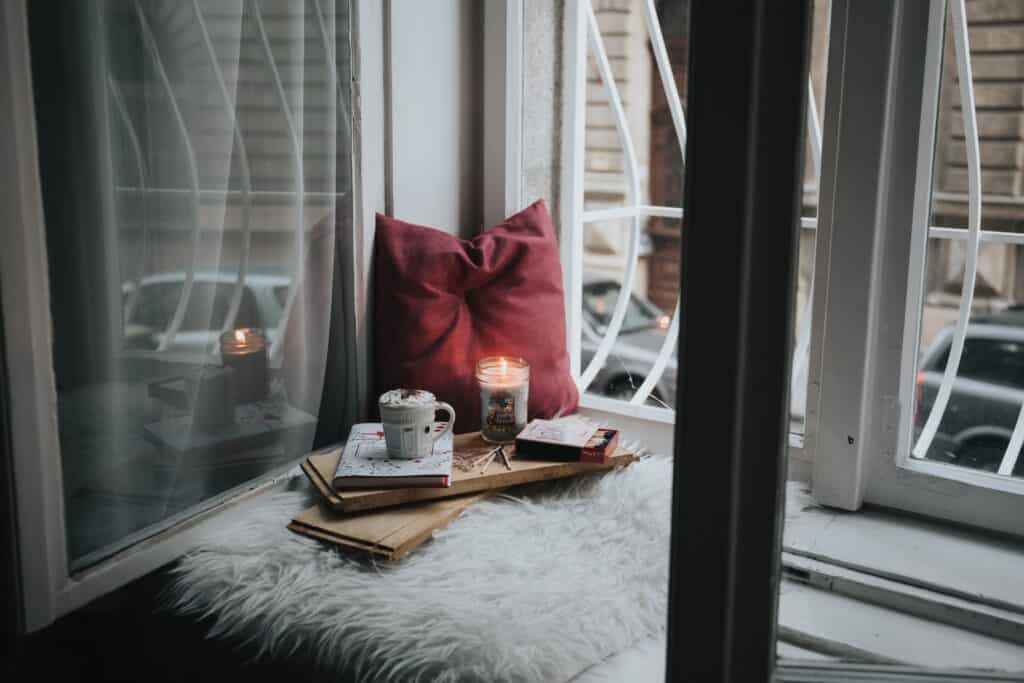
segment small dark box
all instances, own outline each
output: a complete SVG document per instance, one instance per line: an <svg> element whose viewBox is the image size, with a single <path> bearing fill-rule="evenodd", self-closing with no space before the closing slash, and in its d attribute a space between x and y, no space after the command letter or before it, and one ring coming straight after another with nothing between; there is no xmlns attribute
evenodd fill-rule
<svg viewBox="0 0 1024 683"><path fill-rule="evenodd" d="M582 450L580 457L581 462L599 463L604 464L613 456L618 446L619 434L618 430L606 428L600 428L589 440Z"/></svg>

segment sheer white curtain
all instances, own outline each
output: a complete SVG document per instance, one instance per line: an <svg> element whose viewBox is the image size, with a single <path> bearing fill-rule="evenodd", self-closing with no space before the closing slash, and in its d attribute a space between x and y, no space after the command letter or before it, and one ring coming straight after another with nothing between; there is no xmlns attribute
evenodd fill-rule
<svg viewBox="0 0 1024 683"><path fill-rule="evenodd" d="M48 221L54 312L62 442L71 554L87 562L292 460L313 446L328 367L328 344L345 311L331 311L344 278L336 277L339 236L345 240L351 217L348 4L340 0L111 0L77 16L82 29L80 79L89 101L79 103L89 123L66 138L83 146L61 151L80 172L75 182L55 178L49 184L85 207L73 221Z"/></svg>

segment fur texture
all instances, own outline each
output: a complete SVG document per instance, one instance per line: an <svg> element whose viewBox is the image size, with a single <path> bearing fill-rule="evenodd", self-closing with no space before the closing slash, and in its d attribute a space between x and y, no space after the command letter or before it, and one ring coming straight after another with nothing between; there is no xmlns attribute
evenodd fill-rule
<svg viewBox="0 0 1024 683"><path fill-rule="evenodd" d="M645 453L641 461L621 471L523 487L511 495L470 507L453 524L398 563L378 563L286 531L287 520L316 501L297 470L285 491L266 497L246 520L221 530L180 562L168 594L168 608L181 613L214 618L209 637L230 637L256 644L260 655L270 657L309 656L317 673L336 680L387 681L564 681L643 638L665 634L672 467L672 459ZM787 486L786 519L815 504L805 486L791 481Z"/></svg>
<svg viewBox="0 0 1024 683"><path fill-rule="evenodd" d="M279 657L311 652L317 671L362 681L564 681L641 638L665 632L672 462L664 456L648 456L624 470L517 489L516 494L469 507L453 524L397 564L376 563L289 532L284 524L314 500L303 480L293 479L285 491L267 497L255 513L206 541L178 564L168 603L177 612L214 617L210 636L229 636L256 643L262 656Z"/></svg>

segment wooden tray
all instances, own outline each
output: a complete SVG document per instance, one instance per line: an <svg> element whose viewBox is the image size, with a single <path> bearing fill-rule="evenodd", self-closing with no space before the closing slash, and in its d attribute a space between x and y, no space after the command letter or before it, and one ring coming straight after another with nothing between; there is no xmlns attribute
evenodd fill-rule
<svg viewBox="0 0 1024 683"><path fill-rule="evenodd" d="M336 491L329 483L333 478L342 449L338 448L308 457L302 464L302 469L324 498L325 505L337 512L356 512L415 502L441 499L539 481L563 478L585 473L609 470L626 465L637 460L636 456L620 447L606 464L518 459L514 457L514 446L506 446L506 452L510 454L512 470L506 469L500 458L496 458L482 475L479 468L464 472L453 465L451 486L446 488L409 488L401 489ZM454 436L455 458L466 457L484 453L491 448L477 432Z"/></svg>
<svg viewBox="0 0 1024 683"><path fill-rule="evenodd" d="M448 525L470 505L495 495L498 491L494 490L440 500L430 501L383 510L344 515L333 512L319 505L305 511L293 519L287 528L294 532L326 542L370 554L388 560L397 560L432 537L434 531Z"/></svg>

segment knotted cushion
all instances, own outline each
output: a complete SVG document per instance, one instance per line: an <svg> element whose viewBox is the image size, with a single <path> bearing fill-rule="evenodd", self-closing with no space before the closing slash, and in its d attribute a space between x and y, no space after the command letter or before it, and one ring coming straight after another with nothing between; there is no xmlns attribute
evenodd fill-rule
<svg viewBox="0 0 1024 683"><path fill-rule="evenodd" d="M525 358L530 364L528 416L548 418L573 412L578 404L578 391L571 376L566 345L565 305L559 252L552 221L542 199L471 240L462 240L438 229L416 225L378 214L375 222L375 322L376 394L398 387L427 389L456 408L456 432L478 431L481 423L479 390L475 376L475 364L481 357L502 355Z"/></svg>

